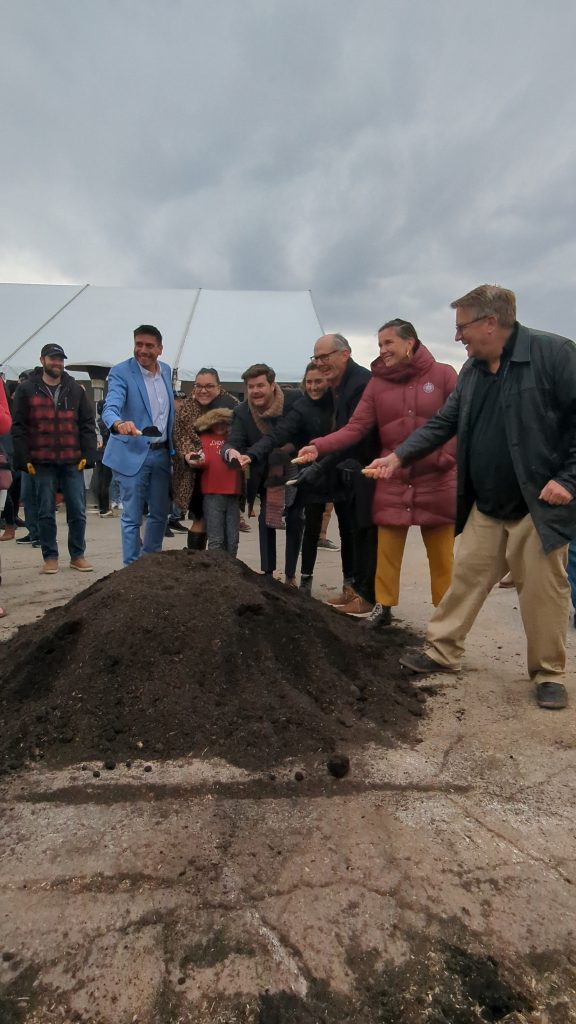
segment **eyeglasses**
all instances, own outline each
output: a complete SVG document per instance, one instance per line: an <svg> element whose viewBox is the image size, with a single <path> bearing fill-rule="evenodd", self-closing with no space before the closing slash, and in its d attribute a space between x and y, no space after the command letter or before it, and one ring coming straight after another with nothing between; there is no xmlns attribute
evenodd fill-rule
<svg viewBox="0 0 576 1024"><path fill-rule="evenodd" d="M194 386L194 390L201 391L210 391L216 388L218 386L214 384L205 385L195 384Z"/></svg>
<svg viewBox="0 0 576 1024"><path fill-rule="evenodd" d="M339 349L333 349L327 353L319 355L312 355L309 357L311 361L318 363L326 361L333 354L339 351Z"/></svg>
<svg viewBox="0 0 576 1024"><path fill-rule="evenodd" d="M464 329L475 323L488 318L488 315L484 315L475 318L467 322L455 325L455 333L456 337L463 332Z"/></svg>

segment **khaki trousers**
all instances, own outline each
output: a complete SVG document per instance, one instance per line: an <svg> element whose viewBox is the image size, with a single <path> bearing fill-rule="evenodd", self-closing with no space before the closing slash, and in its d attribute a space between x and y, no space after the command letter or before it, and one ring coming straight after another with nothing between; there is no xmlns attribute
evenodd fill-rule
<svg viewBox="0 0 576 1024"><path fill-rule="evenodd" d="M375 591L376 602L389 607L397 605L399 601L400 579L402 561L408 531L408 527L387 527L378 527L378 543ZM441 600L451 583L453 561L454 527L449 525L440 527L421 527L421 532L427 552L430 571L432 600L435 607Z"/></svg>
<svg viewBox="0 0 576 1024"><path fill-rule="evenodd" d="M520 610L527 640L527 660L529 677L536 683L556 678L564 674L566 658L566 637L570 592L566 571L567 545L546 555L530 514L517 521L502 521L485 516L474 506L461 537L454 564L452 584L430 619L427 637L430 645L427 652L434 660L453 670L459 670L464 649L464 641L490 591L509 568L517 588Z"/></svg>

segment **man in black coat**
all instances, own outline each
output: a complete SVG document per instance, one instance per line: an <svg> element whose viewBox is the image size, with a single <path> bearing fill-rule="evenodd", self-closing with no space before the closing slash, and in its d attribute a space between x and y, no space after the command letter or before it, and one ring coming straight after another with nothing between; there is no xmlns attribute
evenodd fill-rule
<svg viewBox="0 0 576 1024"><path fill-rule="evenodd" d="M373 463L373 476L387 479L397 467L417 460L458 434L458 488L456 532L463 532L455 560L452 585L430 618L427 653L407 651L400 662L414 672L458 671L466 637L491 588L509 568L516 586L527 642L528 669L540 707L555 709L566 707L567 699L563 682L570 592L565 569L568 543L576 537L576 346L569 339L527 328L517 322L514 292L484 284L450 304L456 310L456 336L465 346L469 359L461 371L456 389L433 419L417 430L393 453Z"/></svg>
<svg viewBox="0 0 576 1024"><path fill-rule="evenodd" d="M342 612L359 617L369 614L374 604L374 587L377 547L377 530L372 521L373 484L362 475L361 469L375 457L379 450L377 432L373 431L352 448L347 449L345 459L337 453L326 456L304 471L303 475L322 476L328 481L339 525L343 579L343 592L328 601ZM332 431L336 431L349 421L371 377L371 371L353 361L349 342L340 333L321 336L315 343L313 358L323 373L332 391L334 410Z"/></svg>
<svg viewBox="0 0 576 1024"><path fill-rule="evenodd" d="M222 449L222 456L226 462L236 461L243 469L251 464L251 458L245 453L266 434L269 434L302 395L301 390L293 389L283 392L276 382L274 370L266 364L254 364L241 375L246 385L246 399L235 408L229 435ZM269 487L282 479L282 464L291 461L288 455L272 452L269 457L258 461L250 469L247 485L247 502L251 514L256 497L260 496L259 531L261 570L266 575L272 575L276 567L276 529L282 525L281 518L284 502L284 487ZM294 505L285 512L286 536L286 567L296 564L303 533L303 514L300 506ZM295 581L291 568L286 574L287 582L295 586ZM276 514L273 518L273 505Z"/></svg>

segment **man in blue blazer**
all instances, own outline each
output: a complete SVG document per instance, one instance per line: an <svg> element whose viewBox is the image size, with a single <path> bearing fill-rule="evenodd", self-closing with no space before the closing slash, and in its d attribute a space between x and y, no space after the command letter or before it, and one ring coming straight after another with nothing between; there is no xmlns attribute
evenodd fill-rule
<svg viewBox="0 0 576 1024"><path fill-rule="evenodd" d="M102 462L111 469L119 483L123 510L121 520L123 559L125 566L135 561L140 555L160 551L170 509L170 486L172 438L174 407L171 371L168 365L158 361L162 350L162 335L158 329L150 325L142 325L134 331L134 357L112 367L108 377L108 390L101 418L111 431ZM140 533L145 502L148 504L148 515L142 544Z"/></svg>

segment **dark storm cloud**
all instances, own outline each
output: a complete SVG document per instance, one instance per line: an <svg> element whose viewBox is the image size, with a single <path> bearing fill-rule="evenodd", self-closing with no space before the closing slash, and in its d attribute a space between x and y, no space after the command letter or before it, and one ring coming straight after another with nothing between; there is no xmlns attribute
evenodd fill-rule
<svg viewBox="0 0 576 1024"><path fill-rule="evenodd" d="M4 159L0 165L3 234L0 269L3 279L88 280L95 284L261 288L311 288L324 325L355 336L369 336L389 316L406 316L446 359L455 352L450 299L486 279L517 290L522 319L572 334L576 79L572 52L576 15L570 0L557 0L552 9L522 0L482 4L452 0L349 4L341 0L251 0L214 3L87 0L83 3L32 0L20 5L2 3L2 94L11 98L1 112Z"/></svg>

